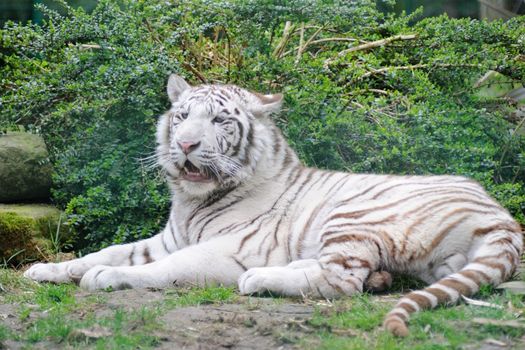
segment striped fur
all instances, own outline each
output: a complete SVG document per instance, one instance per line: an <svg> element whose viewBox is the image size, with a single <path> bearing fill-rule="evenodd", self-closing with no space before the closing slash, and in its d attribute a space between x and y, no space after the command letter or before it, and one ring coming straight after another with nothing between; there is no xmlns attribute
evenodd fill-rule
<svg viewBox="0 0 525 350"><path fill-rule="evenodd" d="M236 86L210 85L191 87L181 77L171 76L167 89L173 106L161 118L158 125L158 161L164 170L173 195L170 217L162 232L151 238L131 244L113 246L70 262L33 265L25 275L37 281L80 281L81 286L90 290L110 287L114 289L214 283L238 286L242 295L268 291L286 295L309 295L330 298L389 287L390 272L410 273L429 283L429 287L407 294L386 317L384 326L399 337L408 334L406 325L411 313L445 303L453 303L462 295L470 295L477 292L481 284L497 284L509 277L518 264L522 250L522 235L520 227L504 209L490 198L480 185L470 179L454 176L402 176L359 174L326 171L303 166L268 115L279 110L282 96L251 93Z"/></svg>

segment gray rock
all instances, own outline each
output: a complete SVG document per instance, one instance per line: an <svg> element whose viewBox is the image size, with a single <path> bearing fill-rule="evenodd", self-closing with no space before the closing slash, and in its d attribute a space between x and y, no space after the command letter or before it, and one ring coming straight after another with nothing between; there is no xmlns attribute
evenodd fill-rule
<svg viewBox="0 0 525 350"><path fill-rule="evenodd" d="M0 202L15 202L33 200L48 200L50 195L50 189L52 182L51 177L52 167L49 161L47 149L43 139L37 135L25 133L10 133L3 135L0 134Z"/></svg>

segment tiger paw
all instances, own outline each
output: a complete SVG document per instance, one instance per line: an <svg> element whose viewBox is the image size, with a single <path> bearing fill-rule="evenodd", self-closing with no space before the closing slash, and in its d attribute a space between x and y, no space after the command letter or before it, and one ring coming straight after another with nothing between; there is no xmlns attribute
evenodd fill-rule
<svg viewBox="0 0 525 350"><path fill-rule="evenodd" d="M131 276L121 268L102 265L98 265L86 271L80 282L80 287L87 290L91 291L109 288L113 290L129 289L134 287Z"/></svg>
<svg viewBox="0 0 525 350"><path fill-rule="evenodd" d="M38 282L46 282L63 283L74 282L78 284L83 274L91 267L78 259L60 263L39 263L35 264L25 271L24 276Z"/></svg>
<svg viewBox="0 0 525 350"><path fill-rule="evenodd" d="M71 280L68 275L64 264L50 263L38 263L31 266L28 270L24 272L24 276L35 281L40 282L53 282L57 283L70 282Z"/></svg>
<svg viewBox="0 0 525 350"><path fill-rule="evenodd" d="M280 294L287 295L291 294L289 283L293 282L293 278L290 274L293 270L282 267L262 267L260 268L252 268L241 275L238 281L239 289L241 294L245 295L268 292L274 292Z"/></svg>

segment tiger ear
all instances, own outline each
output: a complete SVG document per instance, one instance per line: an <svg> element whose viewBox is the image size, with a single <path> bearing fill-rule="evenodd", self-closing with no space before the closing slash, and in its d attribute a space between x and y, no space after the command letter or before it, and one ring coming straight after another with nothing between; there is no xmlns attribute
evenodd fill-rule
<svg viewBox="0 0 525 350"><path fill-rule="evenodd" d="M254 92L252 94L254 95L256 100L256 104L250 107L252 113L267 116L273 113L278 113L281 108L283 100L283 94L280 93L276 94L270 94L266 95Z"/></svg>
<svg viewBox="0 0 525 350"><path fill-rule="evenodd" d="M167 93L169 98L172 103L178 101L179 96L186 90L191 88L191 86L181 77L175 74L171 74L169 77L167 87Z"/></svg>

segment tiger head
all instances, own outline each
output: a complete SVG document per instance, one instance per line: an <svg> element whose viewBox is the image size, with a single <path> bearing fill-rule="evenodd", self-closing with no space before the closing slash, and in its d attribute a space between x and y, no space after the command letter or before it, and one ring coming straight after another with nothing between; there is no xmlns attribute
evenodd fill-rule
<svg viewBox="0 0 525 350"><path fill-rule="evenodd" d="M272 113L279 111L282 101L282 94L266 95L251 92L232 85L204 85L192 87L181 76L171 75L168 82L167 91L172 106L160 119L157 130L157 156L159 163L167 173L170 184L175 185L191 196L204 196L220 188L231 188L252 176L258 166L259 160L271 152L271 146L265 141L265 135L275 127L268 117Z"/></svg>

